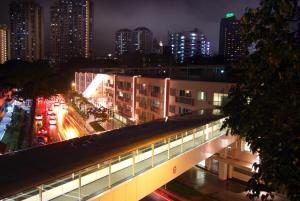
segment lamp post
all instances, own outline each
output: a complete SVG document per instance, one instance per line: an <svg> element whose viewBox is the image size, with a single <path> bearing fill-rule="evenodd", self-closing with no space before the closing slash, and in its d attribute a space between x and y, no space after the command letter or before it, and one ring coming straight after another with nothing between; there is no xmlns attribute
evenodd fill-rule
<svg viewBox="0 0 300 201"><path fill-rule="evenodd" d="M76 89L76 83L74 82L71 83L72 91L75 91Z"/></svg>

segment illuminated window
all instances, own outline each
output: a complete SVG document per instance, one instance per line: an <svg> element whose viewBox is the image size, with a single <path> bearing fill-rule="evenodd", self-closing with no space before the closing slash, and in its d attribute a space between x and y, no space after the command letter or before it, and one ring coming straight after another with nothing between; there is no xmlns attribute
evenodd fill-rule
<svg viewBox="0 0 300 201"><path fill-rule="evenodd" d="M228 96L228 94L222 93L214 93L213 100L213 105L216 106L221 106L224 102Z"/></svg>
<svg viewBox="0 0 300 201"><path fill-rule="evenodd" d="M169 110L171 113L176 113L176 106L172 105L170 105Z"/></svg>
<svg viewBox="0 0 300 201"><path fill-rule="evenodd" d="M180 90L179 96L188 97L192 97L192 94L190 90Z"/></svg>
<svg viewBox="0 0 300 201"><path fill-rule="evenodd" d="M201 91L199 91L197 95L197 100L202 101L206 100L206 96L207 96L205 92Z"/></svg>
<svg viewBox="0 0 300 201"><path fill-rule="evenodd" d="M250 145L249 143L245 142L241 144L243 144L242 150L247 152L251 152Z"/></svg>

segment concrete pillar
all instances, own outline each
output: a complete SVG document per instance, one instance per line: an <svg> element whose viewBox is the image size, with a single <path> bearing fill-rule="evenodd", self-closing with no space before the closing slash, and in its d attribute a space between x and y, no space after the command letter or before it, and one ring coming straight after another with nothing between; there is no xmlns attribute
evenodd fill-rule
<svg viewBox="0 0 300 201"><path fill-rule="evenodd" d="M210 171L212 168L212 160L213 159L209 158L205 160L205 165L206 169Z"/></svg>
<svg viewBox="0 0 300 201"><path fill-rule="evenodd" d="M228 167L227 163L219 161L219 169L218 176L220 180L227 180L227 177Z"/></svg>
<svg viewBox="0 0 300 201"><path fill-rule="evenodd" d="M227 180L228 174L227 175L228 171L228 164L225 162L219 161L219 168L218 175L220 180ZM228 158L227 157L227 148L226 148L222 150L219 154L220 157L224 159Z"/></svg>
<svg viewBox="0 0 300 201"><path fill-rule="evenodd" d="M234 176L232 176L233 172L233 166L232 165L228 165L228 179L230 179Z"/></svg>

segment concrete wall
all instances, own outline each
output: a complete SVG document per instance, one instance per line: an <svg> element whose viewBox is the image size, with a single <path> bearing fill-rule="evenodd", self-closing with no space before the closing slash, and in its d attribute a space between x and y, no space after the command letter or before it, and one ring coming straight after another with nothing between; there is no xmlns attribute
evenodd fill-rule
<svg viewBox="0 0 300 201"><path fill-rule="evenodd" d="M219 138L211 141L199 147L168 161L135 177L107 191L102 194L89 200L104 201L138 201L165 184L174 179L201 161L206 159L216 153L233 143L237 138L230 136L223 136Z"/></svg>

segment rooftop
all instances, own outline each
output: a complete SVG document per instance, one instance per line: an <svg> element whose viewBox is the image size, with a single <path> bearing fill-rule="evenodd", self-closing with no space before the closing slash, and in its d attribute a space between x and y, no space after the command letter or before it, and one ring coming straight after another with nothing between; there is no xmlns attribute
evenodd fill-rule
<svg viewBox="0 0 300 201"><path fill-rule="evenodd" d="M101 73L106 74L124 75L127 76L141 75L142 77L161 78L170 78L176 80L183 80L200 81L223 82L235 82L230 77L228 67L221 65L211 65L195 66L191 65L191 66L164 67L159 67L137 68L94 68L80 69L79 72Z"/></svg>

